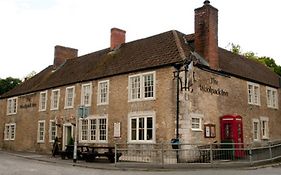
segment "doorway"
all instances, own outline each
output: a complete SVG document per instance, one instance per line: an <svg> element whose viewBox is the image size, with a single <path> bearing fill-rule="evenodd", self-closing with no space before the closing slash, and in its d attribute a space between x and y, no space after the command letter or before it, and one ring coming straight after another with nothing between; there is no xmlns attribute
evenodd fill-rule
<svg viewBox="0 0 281 175"><path fill-rule="evenodd" d="M67 123L63 125L63 141L62 150L65 150L66 149L66 145L70 144L73 140L73 125L71 123Z"/></svg>

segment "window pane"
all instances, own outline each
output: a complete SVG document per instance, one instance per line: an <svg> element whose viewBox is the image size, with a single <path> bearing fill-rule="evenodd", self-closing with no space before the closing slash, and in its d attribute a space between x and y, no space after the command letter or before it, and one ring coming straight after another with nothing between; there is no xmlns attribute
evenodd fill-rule
<svg viewBox="0 0 281 175"><path fill-rule="evenodd" d="M136 76L138 77L131 77L131 99L139 99L140 97L140 76Z"/></svg>
<svg viewBox="0 0 281 175"><path fill-rule="evenodd" d="M99 140L107 140L107 132L106 119L99 119Z"/></svg>
<svg viewBox="0 0 281 175"><path fill-rule="evenodd" d="M144 118L139 118L139 124L138 129L139 133L138 137L139 135L139 140L144 140L145 136L144 138L144 128L145 130L144 125Z"/></svg>
<svg viewBox="0 0 281 175"><path fill-rule="evenodd" d="M96 119L91 119L89 120L90 122L90 140L92 141L96 140L96 126L97 128L96 123Z"/></svg>
<svg viewBox="0 0 281 175"><path fill-rule="evenodd" d="M150 75L144 75L144 98L153 97L153 92L154 90L153 83L154 85L153 80L153 74L148 74Z"/></svg>
<svg viewBox="0 0 281 175"><path fill-rule="evenodd" d="M147 134L146 139L148 140L152 140L153 138L153 121L152 117L148 117L147 120Z"/></svg>
<svg viewBox="0 0 281 175"><path fill-rule="evenodd" d="M81 140L86 141L88 140L88 120L81 120L81 132L82 136L81 134Z"/></svg>
<svg viewBox="0 0 281 175"><path fill-rule="evenodd" d="M99 96L100 100L100 103L107 103L108 101L107 96L108 98L108 93L107 95L108 91L108 82L102 82L99 84L100 88L100 93L99 91L100 97Z"/></svg>
<svg viewBox="0 0 281 175"><path fill-rule="evenodd" d="M137 119L131 119L131 140L136 140L137 138Z"/></svg>

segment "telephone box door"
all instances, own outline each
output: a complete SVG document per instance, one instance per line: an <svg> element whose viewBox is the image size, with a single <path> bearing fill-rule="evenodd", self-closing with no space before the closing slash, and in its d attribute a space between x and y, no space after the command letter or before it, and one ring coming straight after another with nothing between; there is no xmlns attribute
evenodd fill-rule
<svg viewBox="0 0 281 175"><path fill-rule="evenodd" d="M242 117L238 115L228 115L221 117L221 142L224 143L233 143L234 152L234 156L237 157L241 157L244 155L243 146L243 132Z"/></svg>

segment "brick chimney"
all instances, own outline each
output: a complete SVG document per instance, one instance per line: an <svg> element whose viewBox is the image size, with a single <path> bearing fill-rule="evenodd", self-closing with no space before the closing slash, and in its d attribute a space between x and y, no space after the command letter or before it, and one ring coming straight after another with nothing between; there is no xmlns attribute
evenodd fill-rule
<svg viewBox="0 0 281 175"><path fill-rule="evenodd" d="M206 0L205 0L203 6L199 8L195 9L195 51L205 58L208 62L210 66L210 68L215 69L219 69L219 65L218 46L218 10L212 6L210 5L210 1Z"/></svg>
<svg viewBox="0 0 281 175"><path fill-rule="evenodd" d="M112 50L124 43L125 43L125 41L126 31L116 28L112 28L111 31L111 41L110 46L111 50Z"/></svg>
<svg viewBox="0 0 281 175"><path fill-rule="evenodd" d="M56 47L55 45L54 57L54 61L53 68L56 69L61 65L68 59L70 59L74 58L78 56L78 50L73 48L66 47L57 45Z"/></svg>

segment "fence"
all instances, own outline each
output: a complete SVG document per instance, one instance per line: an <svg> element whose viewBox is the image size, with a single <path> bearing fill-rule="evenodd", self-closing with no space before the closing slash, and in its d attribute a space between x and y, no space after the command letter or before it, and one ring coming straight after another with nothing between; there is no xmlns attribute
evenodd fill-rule
<svg viewBox="0 0 281 175"><path fill-rule="evenodd" d="M126 165L127 166L141 166L148 167L146 166L169 167L190 166L194 167L198 165L199 167L206 166L224 166L227 164L233 166L250 166L258 163L262 163L268 161L273 161L281 158L281 141L277 141L273 142L268 142L268 144L261 146L256 146L253 144L248 144L218 143L199 145L201 144L169 144L165 143L157 144L115 144L115 154L123 155L118 159L120 160L115 159L115 165L118 166Z"/></svg>

